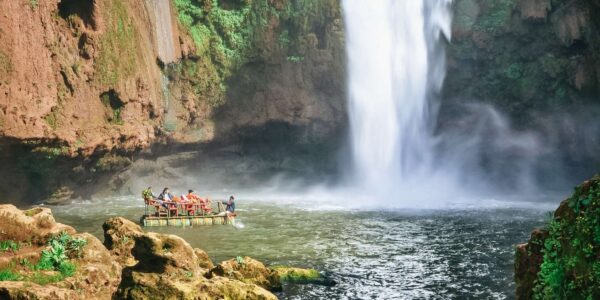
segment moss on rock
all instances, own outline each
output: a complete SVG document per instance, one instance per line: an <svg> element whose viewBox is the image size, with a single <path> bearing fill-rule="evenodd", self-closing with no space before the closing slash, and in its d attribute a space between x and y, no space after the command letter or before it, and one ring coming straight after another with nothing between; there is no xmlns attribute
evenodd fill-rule
<svg viewBox="0 0 600 300"><path fill-rule="evenodd" d="M275 266L273 268L279 276L281 281L284 282L298 284L315 284L332 285L336 283L333 280L329 279L322 274L318 271L314 269L305 269L286 266Z"/></svg>

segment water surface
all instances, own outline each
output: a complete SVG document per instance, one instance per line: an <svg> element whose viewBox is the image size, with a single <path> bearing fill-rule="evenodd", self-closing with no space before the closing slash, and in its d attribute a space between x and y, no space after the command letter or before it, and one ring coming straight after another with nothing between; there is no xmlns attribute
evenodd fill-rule
<svg viewBox="0 0 600 300"><path fill-rule="evenodd" d="M315 268L329 274L339 283L332 287L309 285L286 286L278 296L283 299L514 299L513 266L514 245L526 241L532 228L543 225L547 217L546 209L533 207L473 209L371 211L316 210L307 204L286 205L252 201L238 201L239 213L238 226L214 226L187 228L150 228L154 231L179 235L196 247L206 250L215 262L238 256L250 256L272 265L280 264ZM101 225L105 219L114 216L123 216L137 222L144 209L136 197L106 198L101 201L85 202L53 208L57 221L75 226L80 231L87 231L102 239Z"/></svg>

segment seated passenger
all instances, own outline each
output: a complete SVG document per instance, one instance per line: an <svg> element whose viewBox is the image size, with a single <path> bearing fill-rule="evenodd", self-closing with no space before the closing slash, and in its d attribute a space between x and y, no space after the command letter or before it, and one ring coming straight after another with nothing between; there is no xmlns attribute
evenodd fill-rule
<svg viewBox="0 0 600 300"><path fill-rule="evenodd" d="M200 197L195 194L194 195L194 191L190 189L189 191L188 189L188 194L186 196L189 200L194 202L198 204L200 204L202 200Z"/></svg>
<svg viewBox="0 0 600 300"><path fill-rule="evenodd" d="M158 199L166 202L170 202L173 201L174 196L171 194L168 187L166 187L162 190L164 191L159 195Z"/></svg>

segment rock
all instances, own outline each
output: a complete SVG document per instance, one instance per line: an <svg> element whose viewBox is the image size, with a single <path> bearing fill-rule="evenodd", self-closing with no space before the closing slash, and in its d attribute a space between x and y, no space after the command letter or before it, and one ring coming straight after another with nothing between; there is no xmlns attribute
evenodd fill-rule
<svg viewBox="0 0 600 300"><path fill-rule="evenodd" d="M71 276L59 281L40 286L31 282L20 282L0 281L0 298L19 299L109 299L110 300L120 281L121 266L116 262L109 252L97 238L87 233L77 234L72 227L55 222L50 209L46 208L38 208L22 211L11 205L0 205L0 217L3 221L0 225L0 230L3 235L1 240L10 240L21 243L21 248L15 252L13 257L7 257L12 260L26 258L32 263L38 262L42 250L47 250L46 242L53 236L63 233L69 233L73 239L84 239L86 243L81 252L68 261L76 266L76 272ZM32 267L25 267L15 271L21 274L30 274L35 271ZM7 265L2 262L0 258L0 265Z"/></svg>
<svg viewBox="0 0 600 300"><path fill-rule="evenodd" d="M135 245L134 238L144 234L144 232L141 227L133 222L121 217L107 219L103 225L104 235L104 246L110 251L112 255L116 257L118 262L126 266L134 265L136 261L131 253L131 251Z"/></svg>
<svg viewBox="0 0 600 300"><path fill-rule="evenodd" d="M272 268L276 271L276 272L282 282L292 283L299 284L317 284L331 286L336 284L334 280L328 278L318 271L314 269L305 269L292 267L282 266L276 266Z"/></svg>
<svg viewBox="0 0 600 300"><path fill-rule="evenodd" d="M554 24L555 31L557 35L561 40L565 46L571 46L574 42L583 38L586 29L591 27L590 21L591 19L589 10L586 4L578 2L574 2L570 4L554 13L551 18L552 24Z"/></svg>
<svg viewBox="0 0 600 300"><path fill-rule="evenodd" d="M600 274L597 269L600 264L600 242L598 235L600 228L598 221L600 217L600 176L596 176L577 187L571 197L563 201L555 212L553 219L546 228L534 231L528 243L517 246L515 261L515 269L516 293L517 299L597 299L600 294Z"/></svg>
<svg viewBox="0 0 600 300"><path fill-rule="evenodd" d="M40 286L40 285L28 282L18 282L2 281L0 284L0 299L20 300L23 299L50 300L54 300L59 299L63 300L80 299L84 299L73 290L51 286Z"/></svg>
<svg viewBox="0 0 600 300"><path fill-rule="evenodd" d="M73 235L75 231L72 227L55 222L55 220L49 208L39 207L34 208L24 211L22 211L12 205L0 205L0 219L2 222L0 229L0 240L11 240L19 242L31 242L37 244L45 244L49 238L62 232L66 232Z"/></svg>
<svg viewBox="0 0 600 300"><path fill-rule="evenodd" d="M547 15L551 8L551 0L518 0L517 2L521 15L522 19L535 19L533 20L546 19Z"/></svg>
<svg viewBox="0 0 600 300"><path fill-rule="evenodd" d="M196 255L198 258L198 266L201 268L208 270L213 269L214 265L212 261L208 255L204 250L197 248L195 248L194 251Z"/></svg>
<svg viewBox="0 0 600 300"><path fill-rule="evenodd" d="M122 280L116 295L117 298L138 299L156 298L165 299L215 299L219 298L232 299L277 299L274 295L257 285L220 277L215 277L208 279L203 276L206 271L205 267L213 265L205 252L199 249L194 249L185 241L178 236L154 233L147 233L134 237L135 245L132 250L133 257L139 262L135 265L123 269Z"/></svg>
<svg viewBox="0 0 600 300"><path fill-rule="evenodd" d="M531 237L528 243L517 245L516 249L514 270L516 286L516 299L533 299L533 290L537 276L540 270L540 266L543 261L543 251L545 238L548 236L548 231L537 229L532 232Z"/></svg>
<svg viewBox="0 0 600 300"><path fill-rule="evenodd" d="M213 268L207 275L208 278L212 278L215 276L220 276L258 285L266 289L273 291L280 291L282 288L280 279L278 274L275 270L268 268L262 263L249 257L245 257L243 258L233 259L222 262Z"/></svg>

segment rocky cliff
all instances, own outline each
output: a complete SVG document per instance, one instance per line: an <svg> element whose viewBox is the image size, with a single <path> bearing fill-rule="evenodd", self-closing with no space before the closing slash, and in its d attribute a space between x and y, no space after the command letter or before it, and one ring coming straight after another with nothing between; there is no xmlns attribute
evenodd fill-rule
<svg viewBox="0 0 600 300"><path fill-rule="evenodd" d="M596 299L600 297L600 222L600 177L596 176L576 188L572 196L562 202L545 228L535 230L527 244L518 245L516 249L515 268L515 279L517 286L516 294L518 299Z"/></svg>
<svg viewBox="0 0 600 300"><path fill-rule="evenodd" d="M450 104L454 101L474 101L491 103L512 116L521 124L531 124L533 112L571 109L576 105L600 104L600 27L599 21L600 6L596 0L513 0L491 1L458 0L455 4L452 43L448 46L449 68L444 94Z"/></svg>
<svg viewBox="0 0 600 300"><path fill-rule="evenodd" d="M273 140L281 139L281 127L286 138L281 142L318 143L338 133L345 119L343 90L344 58L342 24L338 1L217 1L210 0L196 1L55 0L51 1L20 0L0 2L0 39L4 42L0 46L0 161L5 167L1 171L0 191L14 200L36 201L49 198L64 199L82 193L81 187L100 183L104 175L120 170L131 163L131 155L156 144L199 144L247 141L254 144L256 135Z"/></svg>

